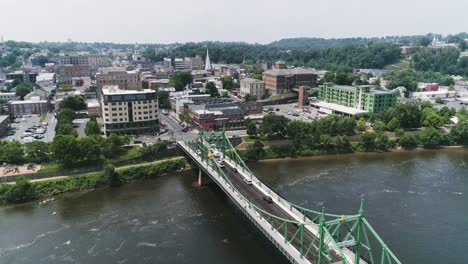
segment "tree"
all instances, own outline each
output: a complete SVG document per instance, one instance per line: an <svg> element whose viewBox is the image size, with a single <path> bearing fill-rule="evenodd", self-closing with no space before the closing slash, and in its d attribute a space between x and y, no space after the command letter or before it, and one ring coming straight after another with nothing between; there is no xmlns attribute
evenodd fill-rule
<svg viewBox="0 0 468 264"><path fill-rule="evenodd" d="M468 119L464 118L465 119L461 119L455 126L453 126L450 132L450 134L453 138L458 144L467 145L468 145Z"/></svg>
<svg viewBox="0 0 468 264"><path fill-rule="evenodd" d="M431 127L436 128L440 127L443 123L443 119L434 111L430 111L427 115L425 115L422 122L425 127Z"/></svg>
<svg viewBox="0 0 468 264"><path fill-rule="evenodd" d="M254 96L250 94L246 94L244 98L245 101L248 102L252 102L257 100L258 99Z"/></svg>
<svg viewBox="0 0 468 264"><path fill-rule="evenodd" d="M389 131L394 132L398 129L400 128L400 126L398 121L394 116L387 124L386 126Z"/></svg>
<svg viewBox="0 0 468 264"><path fill-rule="evenodd" d="M256 122L250 122L247 127L247 134L252 137L258 136L257 135L257 127L255 123Z"/></svg>
<svg viewBox="0 0 468 264"><path fill-rule="evenodd" d="M180 121L186 124L191 124L193 119L193 113L191 109L189 108L187 108L179 114L179 117Z"/></svg>
<svg viewBox="0 0 468 264"><path fill-rule="evenodd" d="M113 157L117 155L121 152L121 146L125 144L125 140L124 137L119 136L115 133L111 133L106 139L102 147L102 151L103 155L107 158L109 158Z"/></svg>
<svg viewBox="0 0 468 264"><path fill-rule="evenodd" d="M374 140L374 144L376 149L386 151L391 148L392 144L389 139L387 135L383 133L377 133Z"/></svg>
<svg viewBox="0 0 468 264"><path fill-rule="evenodd" d="M372 132L364 132L361 136L361 145L365 151L370 151L375 149L375 145L376 133Z"/></svg>
<svg viewBox="0 0 468 264"><path fill-rule="evenodd" d="M101 134L101 130L96 120L94 119L95 120L91 120L86 124L85 128L85 132L86 136L99 135Z"/></svg>
<svg viewBox="0 0 468 264"><path fill-rule="evenodd" d="M428 127L422 131L420 135L420 141L423 146L427 148L431 148L440 145L443 139L442 134L436 129L432 127Z"/></svg>
<svg viewBox="0 0 468 264"><path fill-rule="evenodd" d="M264 147L260 140L256 140L254 143L248 146L247 146L245 154L247 160L256 161L263 158L265 154L265 152L263 148Z"/></svg>
<svg viewBox="0 0 468 264"><path fill-rule="evenodd" d="M399 143L402 147L407 148L412 148L417 146L417 140L414 134L409 132L405 132L400 136L399 141Z"/></svg>
<svg viewBox="0 0 468 264"><path fill-rule="evenodd" d="M51 148L52 154L54 161L67 167L71 165L81 157L81 154L79 150L79 146L77 140L74 136L68 135L56 135L52 143Z"/></svg>
<svg viewBox="0 0 468 264"><path fill-rule="evenodd" d="M268 137L271 138L282 138L287 135L288 131L288 120L286 117L279 115L267 115L263 117L262 129L262 133Z"/></svg>
<svg viewBox="0 0 468 264"><path fill-rule="evenodd" d="M356 129L357 127L357 130L362 132L366 131L367 127L365 119L362 116L359 120Z"/></svg>
<svg viewBox="0 0 468 264"><path fill-rule="evenodd" d="M60 111L57 117L57 120L60 121L66 122L68 123L72 123L72 122L76 117L76 113L72 109L66 108Z"/></svg>
<svg viewBox="0 0 468 264"><path fill-rule="evenodd" d="M101 147L99 141L96 137L90 136L86 137L77 139L77 142L79 146L79 152L82 159L90 161L99 159L101 152Z"/></svg>
<svg viewBox="0 0 468 264"><path fill-rule="evenodd" d="M207 83L205 88L207 93L210 94L211 97L219 97L219 93L217 87L216 89L216 85L212 82L209 82Z"/></svg>
<svg viewBox="0 0 468 264"><path fill-rule="evenodd" d="M2 155L2 159L6 162L12 164L18 164L24 161L24 152L23 147L21 143L17 141L12 141L10 142L6 142L6 143L2 145L1 149Z"/></svg>
<svg viewBox="0 0 468 264"><path fill-rule="evenodd" d="M435 99L435 103L439 104L443 104L444 101L440 98L439 97Z"/></svg>
<svg viewBox="0 0 468 264"><path fill-rule="evenodd" d="M350 141L349 141L347 137L340 136L336 136L335 139L335 147L338 153L349 153L353 151L352 145Z"/></svg>
<svg viewBox="0 0 468 264"><path fill-rule="evenodd" d="M58 129L57 134L58 135L71 135L75 137L78 137L78 133L77 132L73 127L71 124L65 123L67 124L61 124Z"/></svg>
<svg viewBox="0 0 468 264"><path fill-rule="evenodd" d="M60 108L63 109L67 108L77 111L85 110L87 106L85 102L83 97L79 96L67 96L69 97L65 97L60 104Z"/></svg>
<svg viewBox="0 0 468 264"><path fill-rule="evenodd" d="M121 186L123 182L116 171L114 166L110 164L106 164L104 170L104 176L108 182L111 187L116 187Z"/></svg>
<svg viewBox="0 0 468 264"><path fill-rule="evenodd" d="M176 91L181 91L185 89L186 85L191 84L192 82L192 77L191 72L175 72L175 73L171 75L169 85L173 87L175 87Z"/></svg>
<svg viewBox="0 0 468 264"><path fill-rule="evenodd" d="M169 93L165 91L159 90L157 91L158 101L159 107L162 109L171 109L171 104L169 98Z"/></svg>
<svg viewBox="0 0 468 264"><path fill-rule="evenodd" d="M229 91L233 89L234 89L234 81L233 77L229 76L225 76L221 78L222 83L223 87L223 89L229 90Z"/></svg>
<svg viewBox="0 0 468 264"><path fill-rule="evenodd" d="M49 152L49 146L47 143L40 141L32 141L34 142L27 143L24 145L25 149L25 154L26 158L29 162L40 163L51 160L50 159Z"/></svg>
<svg viewBox="0 0 468 264"><path fill-rule="evenodd" d="M386 127L384 123L379 121L375 123L374 122L373 129L376 132L384 132Z"/></svg>
<svg viewBox="0 0 468 264"><path fill-rule="evenodd" d="M18 96L22 98L24 98L25 94L26 95L33 91L34 86L33 84L27 83L22 83L16 86L16 96Z"/></svg>
<svg viewBox="0 0 468 264"><path fill-rule="evenodd" d="M30 200L32 198L33 190L31 184L27 178L23 176L21 176L16 179L16 183L5 193L5 200L8 202L22 202Z"/></svg>

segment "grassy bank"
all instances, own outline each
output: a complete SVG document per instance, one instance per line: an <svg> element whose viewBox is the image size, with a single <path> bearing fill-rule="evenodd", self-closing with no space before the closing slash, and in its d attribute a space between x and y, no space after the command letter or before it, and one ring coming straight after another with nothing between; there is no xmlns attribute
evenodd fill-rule
<svg viewBox="0 0 468 264"><path fill-rule="evenodd" d="M88 190L109 185L109 180L104 175L104 171L82 174L71 177L32 182L30 182L24 178L18 179L16 184L12 185L6 184L0 184L0 202L4 203L13 202L21 202L36 199L43 197L69 192ZM182 157L173 158L147 163L132 165L116 168L115 172L122 181L124 183L143 180L156 177L166 173L178 170L186 166L186 160Z"/></svg>

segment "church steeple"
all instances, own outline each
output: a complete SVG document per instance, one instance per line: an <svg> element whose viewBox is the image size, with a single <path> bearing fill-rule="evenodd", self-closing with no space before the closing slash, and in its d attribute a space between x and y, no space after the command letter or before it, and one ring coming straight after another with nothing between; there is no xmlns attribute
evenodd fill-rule
<svg viewBox="0 0 468 264"><path fill-rule="evenodd" d="M212 69L212 67L209 56L208 47L207 49L206 57L205 66L205 70L207 71L211 71Z"/></svg>

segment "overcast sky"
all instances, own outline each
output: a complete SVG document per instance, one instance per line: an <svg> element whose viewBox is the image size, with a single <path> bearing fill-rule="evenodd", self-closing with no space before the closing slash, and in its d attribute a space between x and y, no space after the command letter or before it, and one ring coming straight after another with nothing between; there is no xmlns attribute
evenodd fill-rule
<svg viewBox="0 0 468 264"><path fill-rule="evenodd" d="M446 34L468 31L468 0L286 0L237 0L233 1L217 0L46 0L0 0L0 33L6 40L41 41L65 41L69 38L75 41L97 42L144 43L164 43L212 40L227 41L238 41L266 43L283 38L300 37L362 37L396 35L426 34L430 32Z"/></svg>

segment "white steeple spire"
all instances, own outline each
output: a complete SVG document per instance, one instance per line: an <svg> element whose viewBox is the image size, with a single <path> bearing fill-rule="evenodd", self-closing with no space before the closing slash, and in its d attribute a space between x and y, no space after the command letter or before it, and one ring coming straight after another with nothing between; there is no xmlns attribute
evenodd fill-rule
<svg viewBox="0 0 468 264"><path fill-rule="evenodd" d="M207 50L206 57L205 66L205 70L210 71L212 70L212 67L209 56L208 47Z"/></svg>

